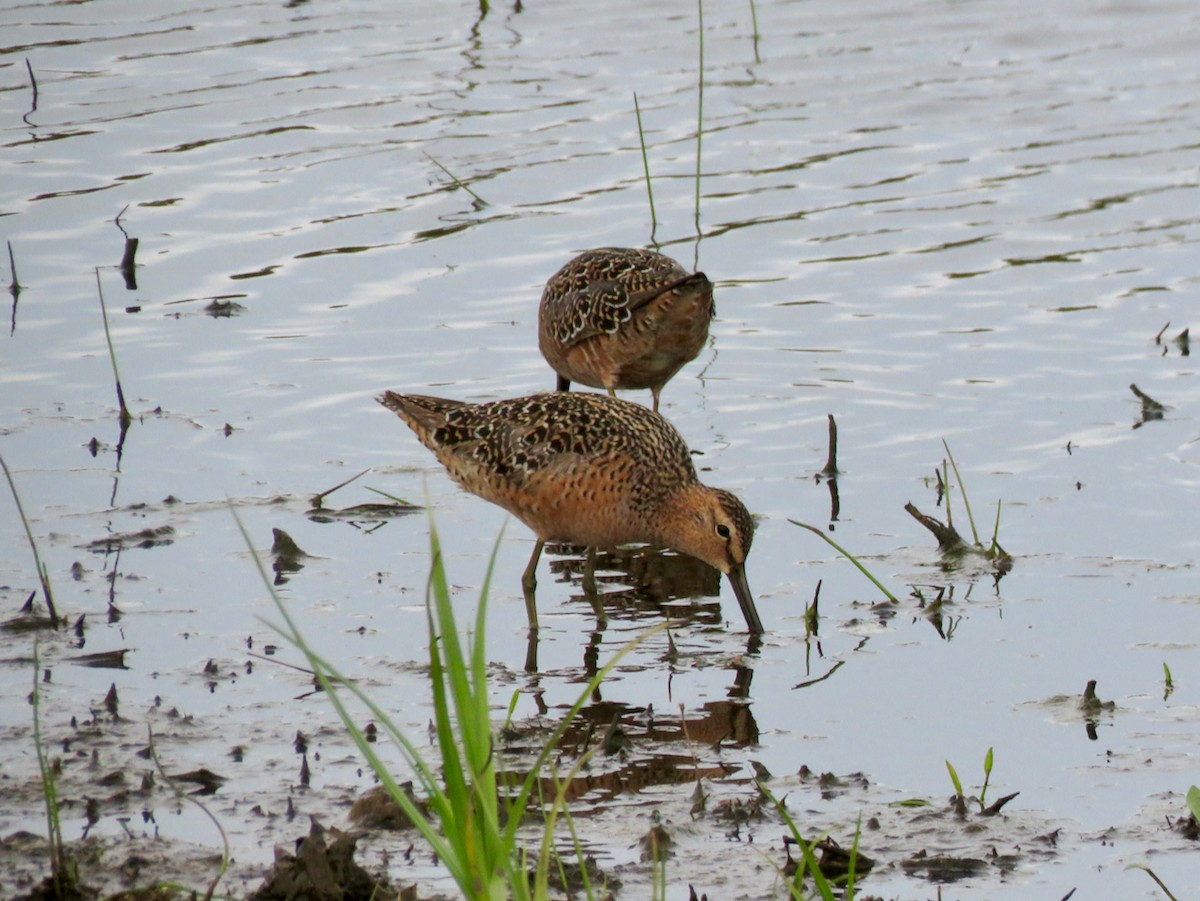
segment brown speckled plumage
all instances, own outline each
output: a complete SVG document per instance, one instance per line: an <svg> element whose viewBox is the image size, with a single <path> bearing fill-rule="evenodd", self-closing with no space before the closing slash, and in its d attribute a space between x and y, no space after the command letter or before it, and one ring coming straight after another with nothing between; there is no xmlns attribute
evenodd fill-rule
<svg viewBox="0 0 1200 901"><path fill-rule="evenodd" d="M462 488L511 512L537 534L539 541L526 573L530 581L543 542L554 540L600 548L638 542L665 546L701 559L728 575L752 633L763 630L745 579L744 562L753 538L754 524L743 504L732 493L700 484L685 442L665 418L637 404L596 394L558 392L478 404L388 391L377 400L404 420Z"/></svg>
<svg viewBox="0 0 1200 901"><path fill-rule="evenodd" d="M703 273L689 273L668 256L646 250L610 247L586 251L570 261L546 283L539 309L539 344L542 354L559 375L558 390L568 390L571 381L608 390L650 388L656 412L662 387L688 362L698 355L708 337L709 325L715 313L712 284Z"/></svg>

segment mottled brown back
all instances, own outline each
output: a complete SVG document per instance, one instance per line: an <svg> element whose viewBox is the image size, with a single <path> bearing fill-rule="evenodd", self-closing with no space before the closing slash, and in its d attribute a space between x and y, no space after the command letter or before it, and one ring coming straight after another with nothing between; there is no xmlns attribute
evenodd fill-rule
<svg viewBox="0 0 1200 901"><path fill-rule="evenodd" d="M673 487L697 481L694 468L686 443L665 418L637 404L588 393L548 393L481 404L472 404L419 395L402 395L388 391L377 400L398 414L445 465L447 456L469 459L472 465L490 474L495 480L521 486L535 473L556 468L590 466L596 461L618 455L628 459L639 471L646 467L658 475L651 482Z"/></svg>
<svg viewBox="0 0 1200 901"><path fill-rule="evenodd" d="M548 280L542 297L540 313L542 331L565 349L596 335L614 334L644 305L667 291L689 288L702 291L709 285L704 273L689 273L669 257L654 252L631 248L602 248L585 252L574 258ZM714 313L710 303L707 321Z"/></svg>

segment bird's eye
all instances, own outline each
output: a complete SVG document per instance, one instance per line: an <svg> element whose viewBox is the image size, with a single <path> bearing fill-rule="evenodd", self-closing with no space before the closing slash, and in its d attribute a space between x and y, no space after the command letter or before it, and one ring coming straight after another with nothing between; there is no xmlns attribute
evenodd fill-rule
<svg viewBox="0 0 1200 901"><path fill-rule="evenodd" d="M731 537L731 532L728 525L721 523L716 526L716 532L720 538L727 540Z"/></svg>

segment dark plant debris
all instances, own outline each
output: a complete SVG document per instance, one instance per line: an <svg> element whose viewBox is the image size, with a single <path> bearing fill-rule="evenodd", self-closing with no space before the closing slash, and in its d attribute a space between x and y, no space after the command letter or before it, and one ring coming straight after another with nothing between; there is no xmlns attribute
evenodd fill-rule
<svg viewBox="0 0 1200 901"><path fill-rule="evenodd" d="M160 546L167 546L174 542L175 530L173 526L166 525L157 527L147 527L137 531L112 534L89 542L81 547L92 552L108 554L121 549L132 547L147 549Z"/></svg>
<svg viewBox="0 0 1200 901"><path fill-rule="evenodd" d="M391 888L384 877L373 877L353 860L358 836L322 827L313 817L309 834L298 842L295 855L277 848L274 866L261 887L250 895L250 901L364 901L396 901L416 898L415 888L402 892Z"/></svg>

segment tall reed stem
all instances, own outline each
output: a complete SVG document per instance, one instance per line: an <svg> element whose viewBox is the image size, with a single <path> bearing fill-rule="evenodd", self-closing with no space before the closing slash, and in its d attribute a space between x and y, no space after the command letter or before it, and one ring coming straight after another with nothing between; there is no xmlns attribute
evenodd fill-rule
<svg viewBox="0 0 1200 901"><path fill-rule="evenodd" d="M132 420L132 416L126 404L118 369L114 346L111 337L106 308L98 268L95 268L95 274L101 308L106 340L109 352L110 360L114 376L119 407L119 418L123 429L127 427Z"/></svg>
<svg viewBox="0 0 1200 901"><path fill-rule="evenodd" d="M55 628L59 625L46 565L41 560L33 534L19 497L15 484L8 467L2 456L0 456L0 465L8 482L17 510L29 542L39 580L47 607L49 616Z"/></svg>
<svg viewBox="0 0 1200 901"><path fill-rule="evenodd" d="M698 50L699 54L698 69L698 100L696 146L695 199L694 224L698 236L700 233L700 194L702 150L703 115L704 75L704 35L703 0L698 0Z"/></svg>

